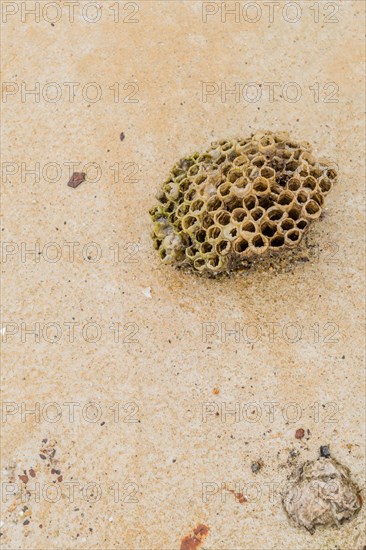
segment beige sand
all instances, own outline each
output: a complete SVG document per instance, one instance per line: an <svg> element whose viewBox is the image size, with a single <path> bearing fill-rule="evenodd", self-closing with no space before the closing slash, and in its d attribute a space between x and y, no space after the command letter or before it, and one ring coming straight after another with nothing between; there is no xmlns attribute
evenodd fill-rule
<svg viewBox="0 0 366 550"><path fill-rule="evenodd" d="M2 3L3 22L3 103L3 296L7 341L3 343L3 507L2 543L4 548L177 549L200 523L209 528L201 549L362 549L366 542L362 534L364 507L356 519L337 530L318 530L313 536L289 524L277 494L298 462L316 458L320 444L329 444L333 457L351 469L354 481L364 489L363 472L363 230L363 4L357 1L318 3L319 13L303 1L287 8L274 6L272 23L268 5L241 2L237 21L212 2L153 1L104 3L100 14L90 2L78 1L72 23L66 2L43 3L38 22L24 12L21 2ZM209 146L210 140L248 134L256 129L287 130L298 139L312 141L316 153L333 159L339 165L339 183L327 198L324 218L311 229L312 244L318 245L316 258L286 271L251 272L237 279L217 281L205 280L161 266L151 246L148 210L155 202L154 195L173 163L180 157ZM70 172L88 167L89 180L73 190L67 184ZM28 91L39 83L39 103ZM264 465L254 474L251 463L260 459ZM40 177L25 173L39 163ZM77 83L74 102L69 99L72 83ZM306 430L303 440L294 438L298 428ZM29 502L25 502L25 487L31 491ZM25 332L36 327L39 337ZM237 407L241 414L224 414Z"/></svg>

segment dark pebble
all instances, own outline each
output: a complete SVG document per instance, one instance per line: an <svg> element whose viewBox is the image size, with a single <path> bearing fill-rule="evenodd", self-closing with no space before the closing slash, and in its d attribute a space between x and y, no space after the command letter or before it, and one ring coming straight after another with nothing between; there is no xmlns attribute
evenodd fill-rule
<svg viewBox="0 0 366 550"><path fill-rule="evenodd" d="M320 456L325 458L329 458L330 456L330 454L329 447L325 445L320 447Z"/></svg>
<svg viewBox="0 0 366 550"><path fill-rule="evenodd" d="M255 473L260 472L258 471L262 468L261 467L260 463L256 462L254 462L253 464L252 462L251 469L253 473Z"/></svg>

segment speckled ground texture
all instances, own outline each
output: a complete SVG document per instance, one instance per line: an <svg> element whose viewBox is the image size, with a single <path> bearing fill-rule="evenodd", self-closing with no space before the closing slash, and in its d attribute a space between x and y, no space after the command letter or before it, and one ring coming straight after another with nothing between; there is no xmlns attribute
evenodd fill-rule
<svg viewBox="0 0 366 550"><path fill-rule="evenodd" d="M317 458L320 445L329 445L332 456L349 468L364 498L364 462L363 213L364 157L363 120L364 86L362 77L364 9L361 1L321 2L311 10L309 2L298 2L283 13L283 1L269 18L269 8L257 1L262 12L241 2L237 21L214 2L140 1L103 2L101 14L88 2L78 1L72 22L65 2L54 2L38 19L21 12L21 2L2 3L8 14L2 25L4 95L2 101L3 181L3 329L2 362L3 401L2 502L1 541L4 549L72 549L175 550L200 523L209 529L199 548L209 550L360 549L366 544L363 532L365 505L357 517L337 529L320 528L312 535L290 523L281 505L280 491L297 464ZM231 279L208 280L161 265L151 245L149 212L156 192L176 159L207 148L212 140L247 135L258 129L287 130L297 139L313 142L315 154L327 156L339 165L339 181L328 197L324 214L308 233L311 258L282 269L251 270ZM67 186L70 162L76 163L71 171L83 172L87 163L99 165L99 174L89 165L88 180L75 189ZM29 91L40 83L39 101L31 94L21 94L22 81ZM236 82L242 92L239 98L223 92L234 89ZM40 162L40 177L25 173ZM74 102L69 99L70 83L76 83ZM257 460L263 465L256 473L250 466ZM294 436L300 427L305 431L302 440ZM271 98L269 83L277 83Z"/></svg>

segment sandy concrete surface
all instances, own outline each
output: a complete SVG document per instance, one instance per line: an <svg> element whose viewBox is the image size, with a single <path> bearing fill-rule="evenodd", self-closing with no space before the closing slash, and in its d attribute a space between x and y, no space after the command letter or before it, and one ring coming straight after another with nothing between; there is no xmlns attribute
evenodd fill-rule
<svg viewBox="0 0 366 550"><path fill-rule="evenodd" d="M281 505L280 492L297 463L318 457L320 445L329 445L333 457L349 468L364 496L364 378L363 129L364 85L362 76L364 12L362 1L269 3L175 1L79 2L1 2L2 16L3 266L2 393L2 546L7 549L47 549L54 548L160 550L199 547L206 550L362 549L366 543L363 533L364 507L356 518L337 529L320 528L312 535L290 523ZM256 129L287 130L297 139L312 141L316 153L330 158L339 166L339 181L327 199L324 217L309 231L316 258L282 271L249 272L233 279L208 280L161 265L151 245L148 209L155 204L155 194L176 160L197 150L205 150L213 139L248 135ZM87 180L74 190L66 184L72 172L87 172ZM261 461L259 472L252 472L252 462ZM294 438L299 428L305 429L303 439Z"/></svg>

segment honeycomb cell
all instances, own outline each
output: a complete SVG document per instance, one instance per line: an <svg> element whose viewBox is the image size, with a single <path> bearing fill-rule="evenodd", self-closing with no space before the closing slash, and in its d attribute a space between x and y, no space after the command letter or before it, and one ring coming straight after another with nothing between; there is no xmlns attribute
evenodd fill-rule
<svg viewBox="0 0 366 550"><path fill-rule="evenodd" d="M208 212L212 212L213 213L221 209L223 204L222 202L219 198L218 196L212 196L207 202L207 203L206 207Z"/></svg>
<svg viewBox="0 0 366 550"><path fill-rule="evenodd" d="M229 241L225 240L220 240L215 246L216 251L219 256L221 255L225 255L229 253L231 248L231 244Z"/></svg>
<svg viewBox="0 0 366 550"><path fill-rule="evenodd" d="M241 255L242 256L248 249L249 245L248 241L244 238L241 238L237 240L234 245L234 249L236 253Z"/></svg>
<svg viewBox="0 0 366 550"><path fill-rule="evenodd" d="M297 245L301 238L301 231L298 229L291 229L285 232L285 243L286 245L291 247Z"/></svg>
<svg viewBox="0 0 366 550"><path fill-rule="evenodd" d="M246 209L242 208L239 207L239 208L234 209L231 214L231 218L233 222L239 224L244 221L244 219L248 217L248 212Z"/></svg>
<svg viewBox="0 0 366 550"><path fill-rule="evenodd" d="M320 192L324 195L328 193L331 190L332 186L330 180L326 177L323 178L322 177L318 183ZM315 183L316 185L316 181L314 177Z"/></svg>
<svg viewBox="0 0 366 550"><path fill-rule="evenodd" d="M208 242L215 241L221 236L221 229L217 226L214 225L214 226L209 227L206 234L207 236L207 240Z"/></svg>
<svg viewBox="0 0 366 550"><path fill-rule="evenodd" d="M295 222L293 219L289 218L285 218L285 219L281 221L278 227L280 231L285 232L295 227Z"/></svg>
<svg viewBox="0 0 366 550"><path fill-rule="evenodd" d="M310 219L316 219L320 216L321 212L321 208L319 204L314 200L310 200L304 205L303 210L303 217L307 217Z"/></svg>
<svg viewBox="0 0 366 550"><path fill-rule="evenodd" d="M257 197L262 197L268 195L270 192L270 186L269 182L266 178L260 177L259 177L254 180L253 185L253 190Z"/></svg>
<svg viewBox="0 0 366 550"><path fill-rule="evenodd" d="M247 267L250 260L297 246L313 221L320 217L325 198L336 182L337 174L333 163L323 158L317 160L309 143L295 141L285 132L265 132L261 131L246 138L216 141L207 150L182 159L174 165L157 196L158 204L149 211L153 221L152 236L154 246L163 262L180 267L187 267L201 274L213 276L223 272L229 273L243 266Z"/></svg>
<svg viewBox="0 0 366 550"><path fill-rule="evenodd" d="M229 212L225 211L219 211L218 213L217 211L214 217L216 224L221 227L227 226L230 222L231 220L231 216Z"/></svg>
<svg viewBox="0 0 366 550"><path fill-rule="evenodd" d="M250 211L251 218L255 221L257 221L261 219L265 215L266 211L265 209L259 206L257 207L256 207Z"/></svg>
<svg viewBox="0 0 366 550"><path fill-rule="evenodd" d="M252 221L248 220L243 223L241 227L241 233L256 233L257 228L256 227L256 226Z"/></svg>
<svg viewBox="0 0 366 550"><path fill-rule="evenodd" d="M268 249L269 243L268 239L262 234L261 233L257 233L252 237L250 243L252 250L254 250L256 254L260 255L262 254Z"/></svg>

